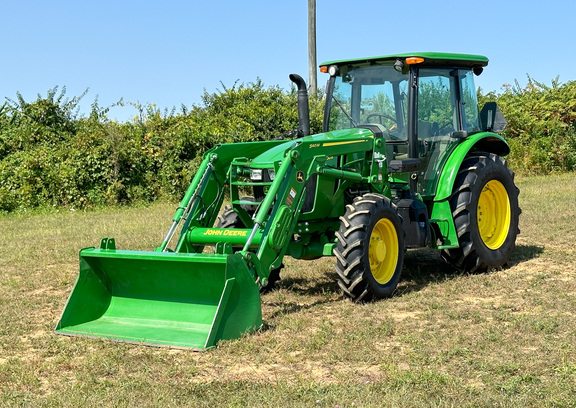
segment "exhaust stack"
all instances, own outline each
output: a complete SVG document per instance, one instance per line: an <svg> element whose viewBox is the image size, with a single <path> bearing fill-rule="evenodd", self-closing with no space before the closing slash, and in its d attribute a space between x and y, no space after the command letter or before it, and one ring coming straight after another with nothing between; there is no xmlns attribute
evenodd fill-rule
<svg viewBox="0 0 576 408"><path fill-rule="evenodd" d="M290 74L289 76L290 80L296 84L298 90L297 95L299 126L299 136L302 137L310 135L310 124L309 113L308 94L306 84L302 77L296 74Z"/></svg>

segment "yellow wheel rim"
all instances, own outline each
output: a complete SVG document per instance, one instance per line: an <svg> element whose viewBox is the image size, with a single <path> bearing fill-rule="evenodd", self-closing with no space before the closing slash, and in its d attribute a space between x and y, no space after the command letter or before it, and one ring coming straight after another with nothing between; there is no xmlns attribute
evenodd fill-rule
<svg viewBox="0 0 576 408"><path fill-rule="evenodd" d="M511 216L511 210L509 198L506 190L502 183L496 180L490 180L484 187L479 197L477 213L477 219L480 236L485 245L490 249L495 250L502 246L509 232Z"/></svg>
<svg viewBox="0 0 576 408"><path fill-rule="evenodd" d="M383 218L377 222L370 236L369 255L370 268L373 276L379 284L386 284L391 280L395 273L398 257L398 239L394 225L389 219Z"/></svg>

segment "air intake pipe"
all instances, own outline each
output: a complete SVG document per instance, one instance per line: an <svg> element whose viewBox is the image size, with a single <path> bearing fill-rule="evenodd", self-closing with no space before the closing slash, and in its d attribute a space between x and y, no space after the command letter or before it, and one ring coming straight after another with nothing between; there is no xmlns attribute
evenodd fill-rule
<svg viewBox="0 0 576 408"><path fill-rule="evenodd" d="M310 126L309 111L308 96L306 84L302 77L296 74L290 74L289 76L290 80L296 84L298 90L297 93L297 104L299 123L299 128L298 132L300 137L302 137L310 135Z"/></svg>

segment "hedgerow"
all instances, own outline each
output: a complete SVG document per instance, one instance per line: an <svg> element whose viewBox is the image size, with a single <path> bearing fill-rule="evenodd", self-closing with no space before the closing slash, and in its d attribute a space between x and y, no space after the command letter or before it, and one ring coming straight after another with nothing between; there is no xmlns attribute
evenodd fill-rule
<svg viewBox="0 0 576 408"><path fill-rule="evenodd" d="M576 80L562 84L555 78L550 87L529 77L526 87L520 87L517 81L513 86L506 86L504 92L497 94L492 92L485 95L480 95L480 102L496 101L508 122L507 127L503 133L511 145L510 161L517 172L528 174L546 174L554 172L576 171Z"/></svg>
<svg viewBox="0 0 576 408"><path fill-rule="evenodd" d="M159 110L153 105L130 104L139 112L134 119L125 123L109 120L107 108L101 108L95 100L87 117L78 114L78 104L85 94L70 99L66 98L66 89L53 88L32 102L26 102L19 93L15 100L8 99L0 108L0 212L9 212L29 208L52 206L70 208L79 208L153 201L159 198L180 199L198 167L203 153L216 144L264 140L280 137L294 137L298 124L295 89L287 92L277 87L266 87L259 81L233 86L211 94L204 92L201 103L188 108L183 105L180 112ZM479 94L479 102L496 101L509 122L504 134L511 146L510 164L517 172L542 174L576 170L576 82L561 84L556 80L548 87L530 78L524 89L516 83L500 93ZM314 134L321 131L323 101L320 94L310 97L311 130Z"/></svg>
<svg viewBox="0 0 576 408"><path fill-rule="evenodd" d="M49 206L73 208L152 201L161 197L177 199L183 194L198 167L203 153L216 144L263 140L279 137L293 137L298 125L295 91L287 92L277 87L266 87L259 81L245 85L237 85L212 94L204 93L201 104L190 109L183 107L181 112L162 112L151 104L143 106L133 103L139 113L131 122L119 123L108 119L107 112L95 102L88 117L79 116L77 110L82 96L69 99L65 98L66 89L51 89L45 97L39 96L35 102L26 102L19 93L16 101L10 100L0 107L0 212L9 212L19 209ZM317 133L321 127L321 101L318 96L310 99L312 129Z"/></svg>

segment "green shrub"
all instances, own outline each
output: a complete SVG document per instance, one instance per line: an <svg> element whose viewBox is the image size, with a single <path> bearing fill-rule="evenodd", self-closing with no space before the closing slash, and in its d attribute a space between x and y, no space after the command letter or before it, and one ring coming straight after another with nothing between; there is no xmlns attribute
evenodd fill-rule
<svg viewBox="0 0 576 408"><path fill-rule="evenodd" d="M486 95L480 95L480 100L484 102L489 100L496 101L508 122L508 126L504 132L511 146L510 159L514 168L523 173L547 174L551 172L576 171L576 81L560 84L557 77L549 87L529 77L527 86L523 88L517 84L510 86L501 94L490 93Z"/></svg>
<svg viewBox="0 0 576 408"><path fill-rule="evenodd" d="M246 85L237 85L212 94L204 93L201 104L190 109L183 107L181 113L161 112L153 105L130 104L138 110L137 118L127 123L111 122L107 116L108 109L99 107L96 100L88 118L78 117L76 110L82 96L68 100L64 98L65 88L58 95L56 87L49 91L46 97L39 96L35 102L27 103L19 93L16 100L0 107L0 211L8 212L23 208L50 206L73 208L152 201L160 197L179 199L188 186L205 152L216 144L263 140L293 134L298 125L295 90L287 93L278 87L264 87L260 80ZM322 121L321 99L316 97L310 100L312 129L319 133Z"/></svg>
<svg viewBox="0 0 576 408"><path fill-rule="evenodd" d="M216 144L264 140L281 137L294 137L298 124L296 89L287 92L277 87L266 87L258 80L253 83L232 86L211 94L205 92L199 105L188 108L183 106L181 112L161 111L154 105L131 104L139 113L132 121L123 124L108 119L108 108L101 108L95 100L88 117L78 117L78 104L84 95L66 99L66 88L54 88L32 102L26 102L19 93L16 100L9 100L0 107L0 212L8 212L20 209L50 206L73 208L152 201L161 197L179 200L195 173L204 153ZM510 165L521 173L544 173L576 170L576 82L561 84L556 80L549 87L530 79L523 89L517 84L501 93L478 94L481 102L493 100L498 103L508 121L508 126L504 133L511 145ZM311 133L321 132L323 107L322 95L310 96Z"/></svg>

